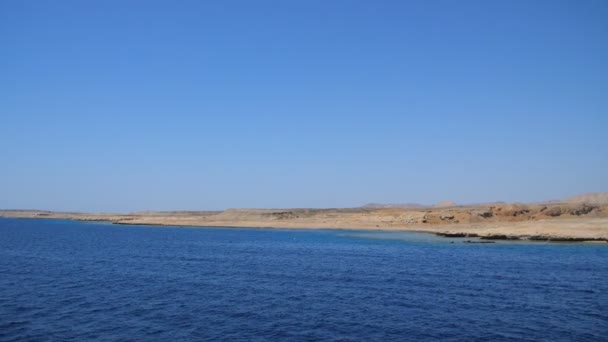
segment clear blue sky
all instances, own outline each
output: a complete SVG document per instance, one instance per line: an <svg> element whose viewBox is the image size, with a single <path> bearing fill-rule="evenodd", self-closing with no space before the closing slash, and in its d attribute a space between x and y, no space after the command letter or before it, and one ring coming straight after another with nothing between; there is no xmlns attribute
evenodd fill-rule
<svg viewBox="0 0 608 342"><path fill-rule="evenodd" d="M531 201L560 198L583 192L608 191L608 1L227 1L36 1L2 0L0 4L0 208L28 208L93 211L125 211L151 209L220 209L230 207L350 207L372 202L433 202Z"/></svg>

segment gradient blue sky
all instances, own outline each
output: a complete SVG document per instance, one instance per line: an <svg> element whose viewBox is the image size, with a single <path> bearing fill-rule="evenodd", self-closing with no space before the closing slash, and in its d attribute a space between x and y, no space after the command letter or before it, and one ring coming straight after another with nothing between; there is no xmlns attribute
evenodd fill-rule
<svg viewBox="0 0 608 342"><path fill-rule="evenodd" d="M163 1L35 1L1 0L0 9L0 208L29 208L92 211L125 211L149 209L220 209L230 207L350 207L372 202L435 202L447 199L461 203L489 201L532 201L561 198L583 192L608 191L608 1Z"/></svg>

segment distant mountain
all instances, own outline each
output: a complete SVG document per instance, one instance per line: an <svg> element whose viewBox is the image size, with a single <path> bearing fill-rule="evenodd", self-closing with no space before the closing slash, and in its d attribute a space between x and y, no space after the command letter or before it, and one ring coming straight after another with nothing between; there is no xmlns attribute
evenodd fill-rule
<svg viewBox="0 0 608 342"><path fill-rule="evenodd" d="M608 192L598 192L594 193L588 193L582 194L565 199L563 202L571 203L575 203L600 204L608 204Z"/></svg>
<svg viewBox="0 0 608 342"><path fill-rule="evenodd" d="M450 201L443 201L433 205L425 205L417 203L368 203L360 208L369 208L373 209L386 208L402 208L406 209L429 208L433 207L440 208L453 207L458 205L454 202Z"/></svg>
<svg viewBox="0 0 608 342"><path fill-rule="evenodd" d="M423 208L428 207L428 206L416 203L369 203L364 205L360 208L380 209L378 208Z"/></svg>
<svg viewBox="0 0 608 342"><path fill-rule="evenodd" d="M458 205L455 202L451 201L442 201L434 205L435 208L440 208L453 207Z"/></svg>

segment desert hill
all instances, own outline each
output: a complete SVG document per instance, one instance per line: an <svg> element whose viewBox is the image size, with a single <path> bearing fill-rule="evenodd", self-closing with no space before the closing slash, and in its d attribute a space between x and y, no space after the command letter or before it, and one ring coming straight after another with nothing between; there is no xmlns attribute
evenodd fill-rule
<svg viewBox="0 0 608 342"><path fill-rule="evenodd" d="M582 203L593 204L597 205L608 204L608 192L596 192L594 193L588 193L582 194L565 199L564 202L569 203Z"/></svg>

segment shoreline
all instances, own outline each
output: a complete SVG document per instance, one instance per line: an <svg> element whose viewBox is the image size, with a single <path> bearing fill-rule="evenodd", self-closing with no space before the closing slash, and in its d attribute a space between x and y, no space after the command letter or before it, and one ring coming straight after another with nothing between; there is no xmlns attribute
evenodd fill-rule
<svg viewBox="0 0 608 342"><path fill-rule="evenodd" d="M504 208L474 206L434 209L299 209L231 209L221 212L195 211L181 212L154 212L119 214L100 213L96 214L55 212L32 210L0 210L0 217L31 219L65 219L86 222L105 222L118 225L132 225L178 227L254 228L269 229L314 229L429 233L442 237L460 239L475 239L473 243L501 241L519 241L569 243L608 243L608 211L603 207L587 207L585 215L564 215L558 218L538 215L523 217L509 213L502 217L495 214L503 212ZM534 208L517 206L518 212L534 213ZM546 206L537 211L541 213L547 210ZM574 209L566 207L566 211Z"/></svg>

